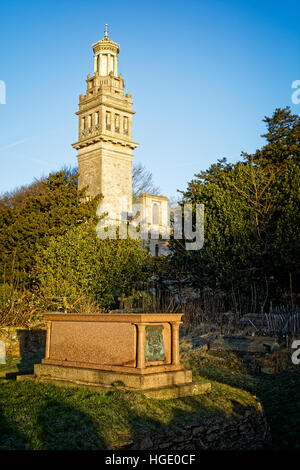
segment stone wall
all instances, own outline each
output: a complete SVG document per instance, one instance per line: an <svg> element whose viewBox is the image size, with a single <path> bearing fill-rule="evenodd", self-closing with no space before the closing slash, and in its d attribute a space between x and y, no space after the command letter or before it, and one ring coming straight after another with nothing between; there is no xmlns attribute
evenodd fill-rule
<svg viewBox="0 0 300 470"><path fill-rule="evenodd" d="M0 341L4 342L6 346L6 355L22 355L28 352L35 352L40 351L45 349L46 329L42 327L33 329L25 329L14 327L2 327L0 330Z"/></svg>
<svg viewBox="0 0 300 470"><path fill-rule="evenodd" d="M258 403L258 408L250 407L245 408L244 413L238 416L230 417L215 418L210 421L201 422L197 425L183 426L175 432L171 427L165 433L152 435L148 435L141 439L132 440L132 441L114 446L114 449L125 450L129 449L136 450L187 450L191 451L204 450L255 450L269 447L271 443L270 429Z"/></svg>

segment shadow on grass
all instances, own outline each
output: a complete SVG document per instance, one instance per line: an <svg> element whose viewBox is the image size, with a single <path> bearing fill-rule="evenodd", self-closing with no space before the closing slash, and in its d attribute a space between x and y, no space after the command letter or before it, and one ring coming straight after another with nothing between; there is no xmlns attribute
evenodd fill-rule
<svg viewBox="0 0 300 470"><path fill-rule="evenodd" d="M26 440L26 436L18 430L17 426L6 418L4 411L1 407L0 410L0 450L23 450L27 449Z"/></svg>
<svg viewBox="0 0 300 470"><path fill-rule="evenodd" d="M68 396L72 397L73 392L64 391L54 386L50 387L23 382L19 383L12 381L1 382L0 389L0 398L2 405L0 409L0 450L104 450L110 448L102 434L100 424L84 410L80 409L81 403L76 404L68 403ZM74 395L76 396L76 389Z"/></svg>
<svg viewBox="0 0 300 470"><path fill-rule="evenodd" d="M15 379L17 375L32 374L34 364L39 363L44 356L46 335L46 329L34 329L30 330L26 329L18 329L17 333L19 345L19 349L20 357L9 355L7 357L7 362L6 369L7 367L6 379ZM4 376L1 374L1 370L6 368L0 366L0 376Z"/></svg>
<svg viewBox="0 0 300 470"><path fill-rule="evenodd" d="M39 351L37 352L28 352L21 356L19 361L15 363L15 367L13 367L15 370L6 373L5 377L6 379L15 380L18 375L34 374L33 373L34 369L34 365L40 363L42 358L44 357L44 351Z"/></svg>
<svg viewBox="0 0 300 470"><path fill-rule="evenodd" d="M49 399L43 408L39 412L37 421L40 430L38 436L42 449L47 450L87 450L108 449L109 447L105 439L101 437L101 430L98 423L87 414L79 409L66 403L62 403L54 399Z"/></svg>
<svg viewBox="0 0 300 470"><path fill-rule="evenodd" d="M300 368L298 366L293 369L281 372L272 376L263 377L259 380L257 393L264 409L266 416L271 428L274 448L279 449L300 450L300 403L299 399L300 379Z"/></svg>

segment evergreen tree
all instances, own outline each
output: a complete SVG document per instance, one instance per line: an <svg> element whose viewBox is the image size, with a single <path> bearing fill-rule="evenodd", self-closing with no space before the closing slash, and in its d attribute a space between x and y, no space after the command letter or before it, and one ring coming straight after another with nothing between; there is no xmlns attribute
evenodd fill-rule
<svg viewBox="0 0 300 470"><path fill-rule="evenodd" d="M299 289L300 274L299 269L300 238L299 234L300 218L300 178L299 157L300 117L292 114L288 108L276 109L271 118L266 117L267 131L264 136L267 140L267 144L253 154L243 154L243 161L231 165L224 159L213 165L207 170L196 175L183 194L183 202L204 204L205 217L204 248L199 251L185 251L179 242L173 242L170 265L176 271L175 266L179 267L187 283L196 287L222 288L226 293L229 300L234 291L246 298L254 287L258 294L261 308L265 309L269 300L290 295L291 285L295 295Z"/></svg>
<svg viewBox="0 0 300 470"><path fill-rule="evenodd" d="M50 174L41 184L36 194L30 194L19 204L5 204L0 207L0 268L3 281L18 276L27 286L34 281L35 254L40 247L46 247L50 238L62 235L71 227L84 223L89 220L96 220L96 210L100 197L88 201L85 197L85 191L77 191L77 174L67 175L65 171Z"/></svg>

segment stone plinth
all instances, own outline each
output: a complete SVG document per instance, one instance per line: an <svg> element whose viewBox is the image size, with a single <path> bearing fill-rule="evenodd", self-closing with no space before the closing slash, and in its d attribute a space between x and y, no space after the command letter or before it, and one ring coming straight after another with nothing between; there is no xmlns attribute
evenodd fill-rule
<svg viewBox="0 0 300 470"><path fill-rule="evenodd" d="M139 391L159 398L192 395L202 393L210 388L210 384L200 386L192 382L192 371L186 371L180 363L179 344L179 330L182 314L168 314L164 313L142 314L70 314L50 313L45 315L47 326L46 353L42 363L35 366L34 372L38 380L49 380L59 384L95 387L103 390L116 386Z"/></svg>

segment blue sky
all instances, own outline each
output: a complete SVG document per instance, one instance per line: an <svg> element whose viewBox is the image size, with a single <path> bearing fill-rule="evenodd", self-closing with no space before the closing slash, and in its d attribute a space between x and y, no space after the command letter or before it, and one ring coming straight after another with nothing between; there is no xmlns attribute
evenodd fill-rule
<svg viewBox="0 0 300 470"><path fill-rule="evenodd" d="M299 114L300 106L291 104L292 82L300 78L300 45L299 22L300 7L296 1L191 1L119 1L109 2L100 0L46 1L17 1L0 3L0 79L6 83L6 104L0 104L0 193L9 190L66 165L76 165L76 152L70 145L77 140L77 107L79 94L84 93L86 75L93 72L93 54L91 45L103 37L104 25L109 24L109 37L120 44L119 69L124 78L127 92L133 94L135 114L133 128L133 138L141 144L134 154L134 161L143 163L152 173L163 194L175 197L177 189L184 189L195 173L205 169L219 158L225 156L233 162L239 159L241 151L253 152L264 143L260 136L264 132L263 117L272 114L275 108L290 105L293 112Z"/></svg>

